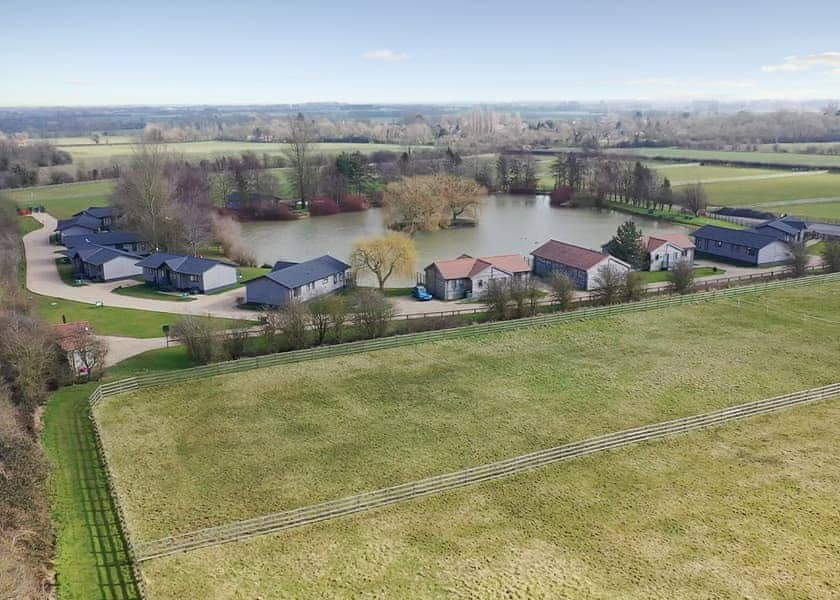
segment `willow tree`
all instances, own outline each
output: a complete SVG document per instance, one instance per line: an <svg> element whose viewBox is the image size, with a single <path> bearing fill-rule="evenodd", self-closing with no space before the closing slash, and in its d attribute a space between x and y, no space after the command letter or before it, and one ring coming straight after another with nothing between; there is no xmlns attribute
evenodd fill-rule
<svg viewBox="0 0 840 600"><path fill-rule="evenodd" d="M362 239L355 243L350 259L354 272L367 272L375 276L380 290L384 288L386 281L393 275L411 276L414 272L416 260L416 252L413 241L406 235L399 233L393 232L382 236L375 236Z"/></svg>
<svg viewBox="0 0 840 600"><path fill-rule="evenodd" d="M478 220L487 190L472 179L449 175L438 174L404 178L388 185L384 193L383 202L389 226L410 232L421 231L433 231L454 224L458 218L467 218L474 221Z"/></svg>

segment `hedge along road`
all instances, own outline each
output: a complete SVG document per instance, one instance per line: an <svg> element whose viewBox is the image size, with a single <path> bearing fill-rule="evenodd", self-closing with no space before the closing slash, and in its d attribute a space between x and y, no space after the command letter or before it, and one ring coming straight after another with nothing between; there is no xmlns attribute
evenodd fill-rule
<svg viewBox="0 0 840 600"><path fill-rule="evenodd" d="M132 297L111 293L112 289L125 284L125 281L108 282L75 287L66 285L59 276L55 263L58 247L50 244L49 239L57 224L56 219L47 213L34 213L32 216L42 223L43 227L24 236L23 240L25 248L27 268L26 283L28 289L37 294L71 300L89 304L101 302L107 306L156 312L177 313L255 321L259 319L257 313L236 309L235 298L243 293L242 289L235 289L220 294L199 296L192 302L174 302Z"/></svg>

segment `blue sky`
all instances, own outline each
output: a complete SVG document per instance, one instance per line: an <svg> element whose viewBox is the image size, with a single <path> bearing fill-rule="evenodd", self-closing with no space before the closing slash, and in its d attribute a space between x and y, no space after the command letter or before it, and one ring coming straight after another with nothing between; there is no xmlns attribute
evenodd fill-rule
<svg viewBox="0 0 840 600"><path fill-rule="evenodd" d="M840 2L712 1L701 3L669 2L449 1L397 2L296 2L188 0L121 2L0 0L0 105L165 104L283 103L313 101L380 102L421 102L627 99L746 98L840 98Z"/></svg>

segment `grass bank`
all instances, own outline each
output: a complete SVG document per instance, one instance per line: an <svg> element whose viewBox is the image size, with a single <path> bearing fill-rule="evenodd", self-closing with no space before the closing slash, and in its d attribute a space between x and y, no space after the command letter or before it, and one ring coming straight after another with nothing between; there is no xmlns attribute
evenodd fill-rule
<svg viewBox="0 0 840 600"><path fill-rule="evenodd" d="M840 284L770 292L745 300L722 300L631 315L423 345L260 370L112 398L97 408L131 528L137 539L147 539L313 503L581 439L594 434L674 418L835 381L840 348L836 332L824 323L840 310Z"/></svg>
<svg viewBox="0 0 840 600"><path fill-rule="evenodd" d="M829 524L837 521L836 499L840 493L840 454L834 425L840 418L840 401L832 401L559 464L511 478L300 529L152 561L143 566L152 599L228 598L285 596L299 598L346 597L603 598L650 599L833 598L840 589L836 558L840 532Z"/></svg>
<svg viewBox="0 0 840 600"><path fill-rule="evenodd" d="M116 525L115 510L107 488L104 472L96 451L91 423L88 417L87 398L96 384L66 387L54 393L46 407L43 419L42 443L52 467L50 481L51 505L56 534L57 600L77 600L102 599L127 600L139 598L132 576L125 543Z"/></svg>

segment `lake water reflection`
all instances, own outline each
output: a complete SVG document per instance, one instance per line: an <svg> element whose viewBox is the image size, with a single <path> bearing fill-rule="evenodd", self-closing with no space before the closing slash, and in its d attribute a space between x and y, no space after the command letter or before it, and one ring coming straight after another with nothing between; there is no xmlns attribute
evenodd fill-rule
<svg viewBox="0 0 840 600"><path fill-rule="evenodd" d="M415 235L419 271L434 260L453 258L465 253L475 256L515 253L527 255L540 244L552 238L596 249L609 240L619 224L632 217L647 235L657 232L689 232L686 226L611 211L586 208L550 208L547 196L495 195L488 197L478 226L455 228ZM291 222L273 222L243 223L244 240L255 252L260 264L284 260L301 261L327 253L346 261L356 238L386 232L381 209L372 209L364 212L302 219ZM388 286L407 285L414 282L409 279L399 281L391 279Z"/></svg>

